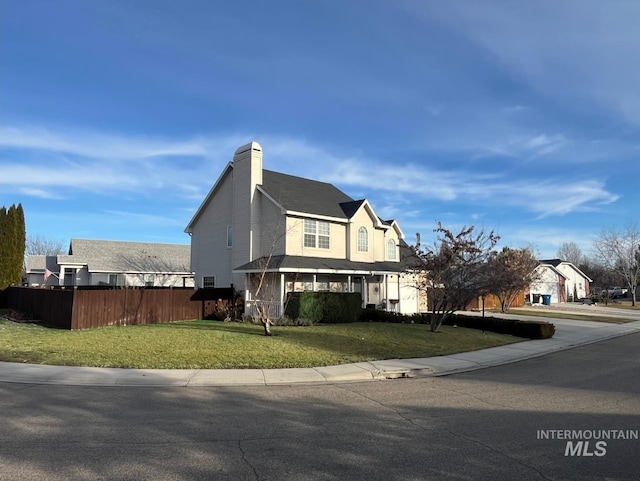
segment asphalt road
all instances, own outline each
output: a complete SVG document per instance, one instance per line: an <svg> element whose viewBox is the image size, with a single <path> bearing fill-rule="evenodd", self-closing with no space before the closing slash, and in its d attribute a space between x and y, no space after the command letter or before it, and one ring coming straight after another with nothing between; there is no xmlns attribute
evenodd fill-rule
<svg viewBox="0 0 640 481"><path fill-rule="evenodd" d="M567 440L539 439L541 431L580 430L587 436L606 430L640 431L640 334L634 334L509 365L444 377L327 385L208 388L89 387L0 383L0 480L281 480L329 480L406 481L436 479L467 480L636 480L640 478L640 440L609 440L597 450L593 439L581 455L565 456Z"/></svg>

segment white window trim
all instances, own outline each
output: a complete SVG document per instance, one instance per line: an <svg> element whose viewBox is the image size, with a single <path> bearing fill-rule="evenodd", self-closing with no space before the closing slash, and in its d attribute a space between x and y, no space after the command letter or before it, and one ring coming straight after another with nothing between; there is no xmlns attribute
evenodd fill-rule
<svg viewBox="0 0 640 481"><path fill-rule="evenodd" d="M359 226L357 234L357 252L368 252L368 231L365 226Z"/></svg>
<svg viewBox="0 0 640 481"><path fill-rule="evenodd" d="M326 221L310 219L305 218L303 222L303 248L311 248L329 250L331 245L331 231L330 222ZM321 225L327 227L328 234L324 234L320 233L320 229ZM307 245L306 241L308 236L313 236L313 245ZM328 245L326 246L320 246L320 239L326 240Z"/></svg>
<svg viewBox="0 0 640 481"><path fill-rule="evenodd" d="M387 255L389 260L397 260L397 256L396 243L394 239L390 239L387 243Z"/></svg>

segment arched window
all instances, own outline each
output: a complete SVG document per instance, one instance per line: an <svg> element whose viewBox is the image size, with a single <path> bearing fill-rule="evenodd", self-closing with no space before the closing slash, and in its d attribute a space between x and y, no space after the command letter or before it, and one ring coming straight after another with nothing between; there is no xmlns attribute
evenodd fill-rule
<svg viewBox="0 0 640 481"><path fill-rule="evenodd" d="M361 226L358 230L357 248L358 252L368 252L368 234L367 229L363 226Z"/></svg>
<svg viewBox="0 0 640 481"><path fill-rule="evenodd" d="M396 245L395 240L391 239L390 239L387 244L387 256L389 260L396 260Z"/></svg>

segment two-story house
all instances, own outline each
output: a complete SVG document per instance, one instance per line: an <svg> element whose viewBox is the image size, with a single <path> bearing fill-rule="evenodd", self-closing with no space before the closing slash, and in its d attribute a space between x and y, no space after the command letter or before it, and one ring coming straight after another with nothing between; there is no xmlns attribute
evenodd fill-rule
<svg viewBox="0 0 640 481"><path fill-rule="evenodd" d="M406 313L418 311L418 293L402 274L401 252L404 234L396 221L379 218L368 200L355 200L330 184L262 169L263 154L261 146L254 141L237 149L232 161L228 163L184 231L191 235L191 269L195 272L197 285L201 287L223 287L231 285L244 293L248 313L253 314L252 305L257 301L275 303L275 315L281 315L287 293L302 290L348 292L361 292L364 306L374 306Z"/></svg>
<svg viewBox="0 0 640 481"><path fill-rule="evenodd" d="M564 288L564 292L560 294L560 302L575 301L590 296L590 283L593 281L573 263L559 259L552 259L548 260L540 260L540 266L552 266L560 272L565 277Z"/></svg>
<svg viewBox="0 0 640 481"><path fill-rule="evenodd" d="M545 295L549 295L551 304L575 301L590 296L590 283L592 280L573 263L559 259L551 259L549 260L540 260L537 268L538 274L538 278L530 287L529 300L533 303L542 302L541 296Z"/></svg>

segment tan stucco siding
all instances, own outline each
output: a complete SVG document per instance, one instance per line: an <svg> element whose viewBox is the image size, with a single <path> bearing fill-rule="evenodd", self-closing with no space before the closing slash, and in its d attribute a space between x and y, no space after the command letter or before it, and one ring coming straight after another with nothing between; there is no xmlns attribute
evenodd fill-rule
<svg viewBox="0 0 640 481"><path fill-rule="evenodd" d="M374 229L373 234L373 238L374 242L373 247L374 247L373 251L374 261L384 261L386 258L385 240L385 236L386 230L380 229Z"/></svg>
<svg viewBox="0 0 640 481"><path fill-rule="evenodd" d="M399 239L395 230L396 229L388 229L384 237L382 246L383 252L382 254L385 261L394 262L399 262L400 258L399 245ZM389 256L389 241L393 242L394 257Z"/></svg>
<svg viewBox="0 0 640 481"><path fill-rule="evenodd" d="M374 221L365 208L361 209L352 219L348 231L348 255L351 260L362 262L399 261L399 252L396 250L396 259L389 259L387 247L387 243L391 238L397 246L398 238L396 229L376 227ZM358 251L358 232L361 226L367 228L368 242L368 252L363 252Z"/></svg>
<svg viewBox="0 0 640 481"><path fill-rule="evenodd" d="M375 262L375 237L373 221L365 209L360 209L351 220L349 227L349 243L350 247L349 258L354 261L359 262ZM366 252L358 251L358 232L361 227L363 227L367 230L368 242L368 248Z"/></svg>
<svg viewBox="0 0 640 481"><path fill-rule="evenodd" d="M319 248L304 247L304 218L301 217L287 216L286 251L287 255L344 259L346 255L346 225L336 222L330 222L330 234L329 249Z"/></svg>

